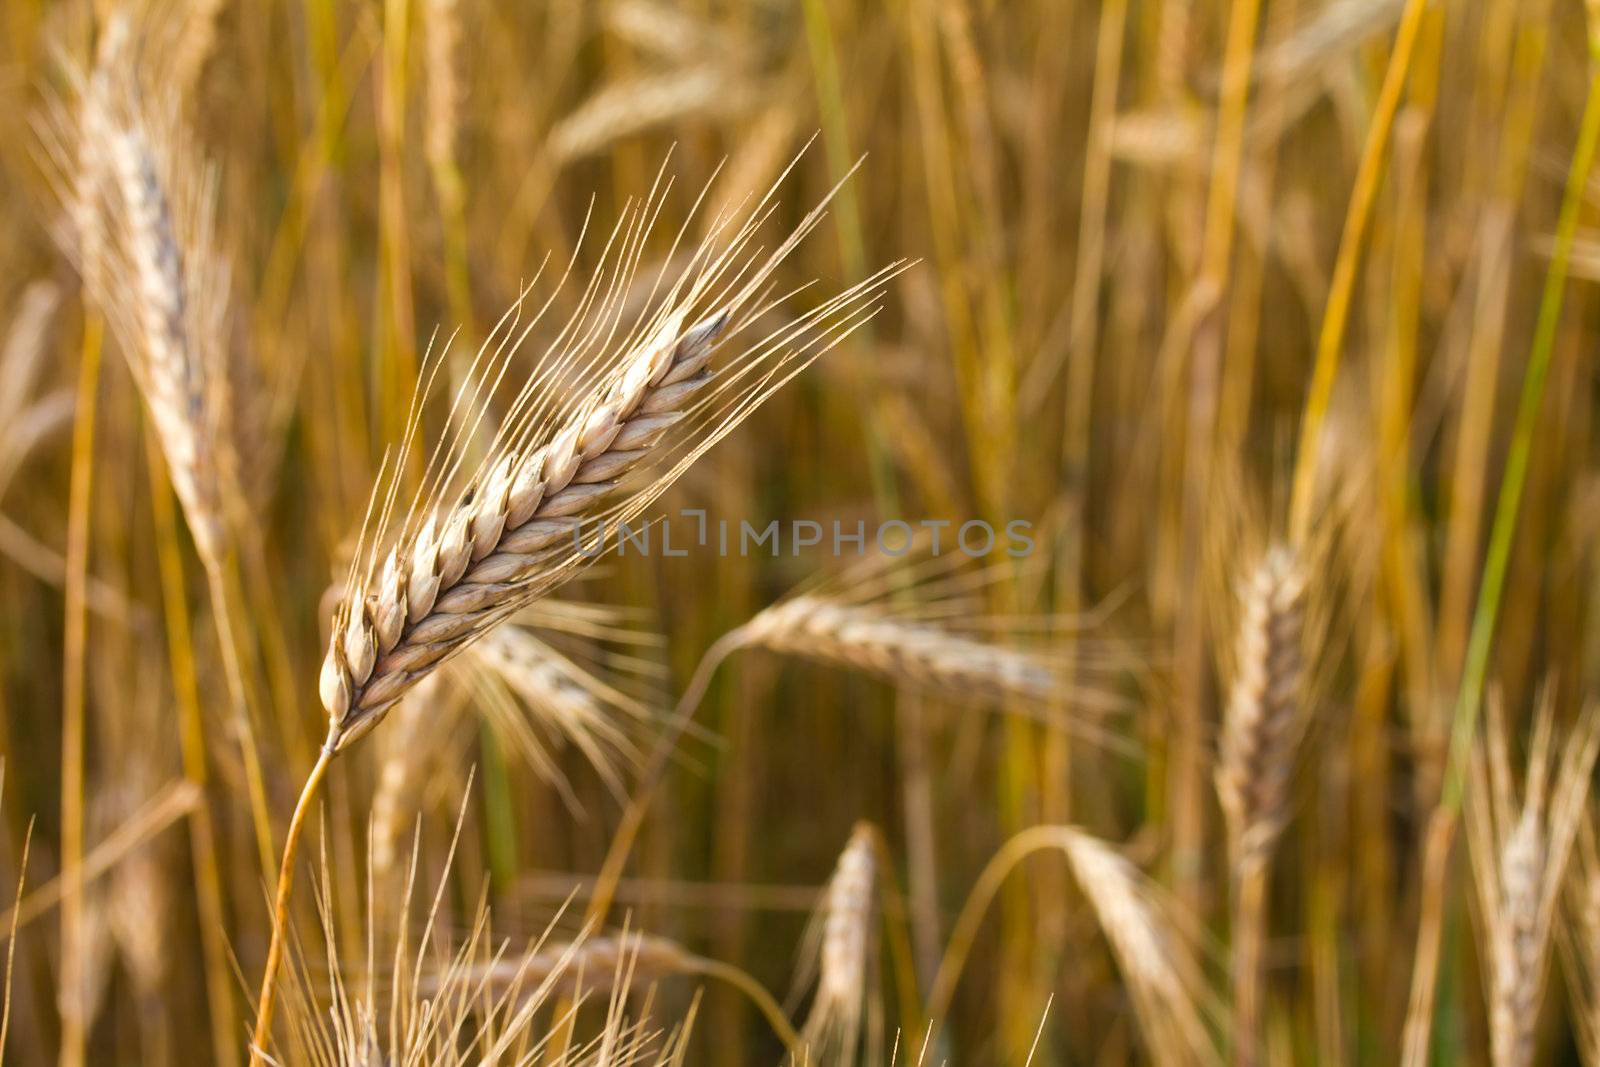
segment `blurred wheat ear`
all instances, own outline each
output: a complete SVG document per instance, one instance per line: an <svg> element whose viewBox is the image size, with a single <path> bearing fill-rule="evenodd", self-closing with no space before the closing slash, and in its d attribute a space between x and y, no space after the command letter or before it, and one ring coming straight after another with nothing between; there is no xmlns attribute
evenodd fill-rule
<svg viewBox="0 0 1600 1067"><path fill-rule="evenodd" d="M237 505L237 455L227 428L231 425L226 326L229 270L216 235L217 185L215 174L201 161L183 122L180 98L144 51L148 43L124 12L107 23L93 69L72 74L77 94L69 100L49 100L38 124L43 167L66 208L57 226L58 243L78 268L88 297L110 326L145 401L196 544L208 566L215 566L227 550L227 509Z"/></svg>
<svg viewBox="0 0 1600 1067"><path fill-rule="evenodd" d="M867 1026L867 1062L874 1062L882 1056L882 1006L875 991L879 963L878 910L880 854L876 828L868 822L858 823L840 854L806 938L799 975L802 986L814 978L816 991L802 1032L806 1062L853 1064L861 1053L863 1015Z"/></svg>
<svg viewBox="0 0 1600 1067"><path fill-rule="evenodd" d="M1569 738L1556 745L1552 688L1547 686L1536 711L1519 803L1513 778L1504 711L1498 696L1489 699L1485 738L1476 747L1470 767L1466 814L1469 851L1478 894L1483 939L1487 949L1486 985L1493 1064L1497 1067L1528 1067L1536 1053L1539 1009L1542 1003L1549 952L1562 888L1588 800L1590 776L1600 749L1600 706L1585 709Z"/></svg>
<svg viewBox="0 0 1600 1067"><path fill-rule="evenodd" d="M1290 814L1288 792L1305 723L1303 699L1304 651L1301 646L1306 578L1295 551L1282 545L1271 548L1251 575L1243 592L1243 614L1238 633L1234 682L1225 715L1216 776L1217 789L1228 820L1230 838L1241 865L1265 861Z"/></svg>

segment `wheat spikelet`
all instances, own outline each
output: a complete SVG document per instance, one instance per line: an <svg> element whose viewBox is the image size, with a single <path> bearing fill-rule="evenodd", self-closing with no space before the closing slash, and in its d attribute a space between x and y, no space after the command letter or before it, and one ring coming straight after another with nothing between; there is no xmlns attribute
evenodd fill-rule
<svg viewBox="0 0 1600 1067"><path fill-rule="evenodd" d="M1541 814L1530 804L1506 843L1501 857L1502 929L1496 938L1491 1000L1493 1059L1499 1065L1531 1064L1536 1042L1535 1030L1540 992L1539 972L1545 947L1539 925L1539 898L1545 860Z"/></svg>
<svg viewBox="0 0 1600 1067"><path fill-rule="evenodd" d="M1537 1048L1537 1025L1557 904L1582 819L1592 770L1600 744L1600 709L1587 708L1562 748L1559 763L1555 757L1553 700L1548 687L1537 708L1520 803L1513 784L1504 717L1498 699L1490 699L1486 736L1474 752L1467 802L1467 828L1487 957L1486 979L1492 1060L1496 1067L1528 1067Z"/></svg>
<svg viewBox="0 0 1600 1067"><path fill-rule="evenodd" d="M110 161L128 214L129 249L143 312L139 325L143 358L141 375L176 488L197 541L209 559L221 555L222 507L214 470L208 469L214 452L214 427L205 420L207 386L201 365L192 360L187 318L188 289L182 254L174 231L171 210L158 172L155 151L142 129L133 124L118 135L109 148Z"/></svg>
<svg viewBox="0 0 1600 1067"><path fill-rule="evenodd" d="M1270 852L1289 815L1288 791L1299 743L1304 730L1302 629L1304 617L1305 578L1294 550L1280 546L1270 549L1253 574L1243 596L1243 613L1238 632L1234 683L1225 714L1215 782L1236 851L1241 858L1259 858Z"/></svg>
<svg viewBox="0 0 1600 1067"><path fill-rule="evenodd" d="M498 623L559 585L599 547L582 530L585 521L625 520L635 517L682 471L787 378L869 316L887 274L880 273L763 340L722 373L710 368L712 357L743 325L737 318L797 240L817 224L816 211L765 261L737 263L734 257L751 238L751 223L739 228L722 254L703 249L699 264L630 335L620 337L604 306L627 287L614 277L592 323L578 317L543 375L575 367L588 385L580 402L562 418L543 406L541 375L531 380L502 421L496 445L457 492L442 483L433 494L448 505L418 501L393 518L395 484L373 499L380 527L393 523L397 529L371 536L336 612L319 688L331 721L329 747L336 751L371 728L409 687ZM635 211L621 253L624 268L635 260L648 216ZM515 349L509 316L486 343L485 351ZM712 423L696 430L676 425L709 413ZM461 457L451 457L433 469L453 475ZM496 379L505 366L491 359L487 373ZM372 543L376 535L389 545L381 556ZM709 300L717 305L698 319L695 313ZM613 493L627 479L634 491Z"/></svg>

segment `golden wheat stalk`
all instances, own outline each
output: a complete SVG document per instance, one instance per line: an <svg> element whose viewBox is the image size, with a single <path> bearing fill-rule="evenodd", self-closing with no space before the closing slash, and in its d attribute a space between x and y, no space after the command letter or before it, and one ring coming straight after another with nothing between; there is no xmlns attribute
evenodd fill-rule
<svg viewBox="0 0 1600 1067"><path fill-rule="evenodd" d="M1134 865L1105 842L1073 826L1043 825L1025 829L1007 841L985 866L958 915L927 999L930 1027L937 1028L948 1008L985 914L1009 875L1028 857L1038 852L1059 850L1065 855L1078 887L1088 901L1123 975L1142 1037L1157 1063L1222 1064L1216 1036L1217 998L1195 946L1196 929ZM927 1045L937 1032L930 1030Z"/></svg>
<svg viewBox="0 0 1600 1067"><path fill-rule="evenodd" d="M421 485L399 496L421 428L421 404L415 403L389 479L375 487L357 556L335 615L318 687L331 723L287 830L252 1048L257 1063L268 1043L299 835L312 798L333 756L372 728L411 687L516 612L551 592L600 551L607 521L635 520L676 478L788 380L872 316L886 284L903 266L897 262L735 352L735 342L771 302L771 282L779 266L824 216L820 204L768 255L751 244L772 209L773 189L741 219L718 217L681 278L665 289L638 323L626 324L618 314L665 192L660 179L648 199L624 212L577 307L496 421L491 444L469 461L489 402L540 315L523 327L517 305L492 330L454 401L455 435L434 448ZM417 397L423 398L439 363L435 358L425 372Z"/></svg>

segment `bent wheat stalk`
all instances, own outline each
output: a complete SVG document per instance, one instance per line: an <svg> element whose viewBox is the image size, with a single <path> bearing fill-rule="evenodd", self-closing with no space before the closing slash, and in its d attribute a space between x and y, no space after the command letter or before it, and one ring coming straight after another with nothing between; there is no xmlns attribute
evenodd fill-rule
<svg viewBox="0 0 1600 1067"><path fill-rule="evenodd" d="M397 457L374 492L356 559L335 615L318 688L329 719L328 734L287 828L252 1051L259 1063L268 1040L299 837L314 795L333 757L373 728L409 689L500 623L553 590L603 550L605 523L635 520L679 475L794 375L872 316L885 285L903 266L892 264L760 339L714 368L713 358L778 301L769 298L772 274L822 216L821 204L769 255L751 247L757 228L772 213L774 188L741 221L719 216L680 279L646 304L652 309L636 325L623 324L622 306L666 189L659 178L648 199L626 211L608 239L593 281L499 418L487 451L475 447L491 401L544 309L523 326L518 302L489 333L452 405L452 434L434 450L418 488L399 498L421 425L421 403L441 361L429 358Z"/></svg>
<svg viewBox="0 0 1600 1067"><path fill-rule="evenodd" d="M1061 851L1079 887L1093 911L1124 977L1142 1038L1149 1047L1155 1062L1220 1065L1224 1062L1216 1041L1216 996L1193 942L1193 930L1132 864L1106 843L1070 825L1036 825L1020 832L1005 843L980 874L958 916L932 986L925 1015L931 1027L924 1044L932 1046L938 1022L946 1012L984 916L1006 879L1027 857L1043 851Z"/></svg>

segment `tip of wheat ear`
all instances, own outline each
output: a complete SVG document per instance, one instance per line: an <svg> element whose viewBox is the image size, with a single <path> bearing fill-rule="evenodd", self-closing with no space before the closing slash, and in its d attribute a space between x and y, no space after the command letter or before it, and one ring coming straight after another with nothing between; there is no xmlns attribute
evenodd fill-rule
<svg viewBox="0 0 1600 1067"><path fill-rule="evenodd" d="M540 444L507 448L452 506L437 513L388 551L369 590L354 589L336 611L332 639L320 673L319 692L331 720L330 742L336 751L364 734L409 687L534 594L547 591L540 582L562 555L560 543L585 516L599 511L617 479L648 462L659 437L691 408L715 376L707 366L731 314L723 309L685 329L681 309L669 315L567 421Z"/></svg>

